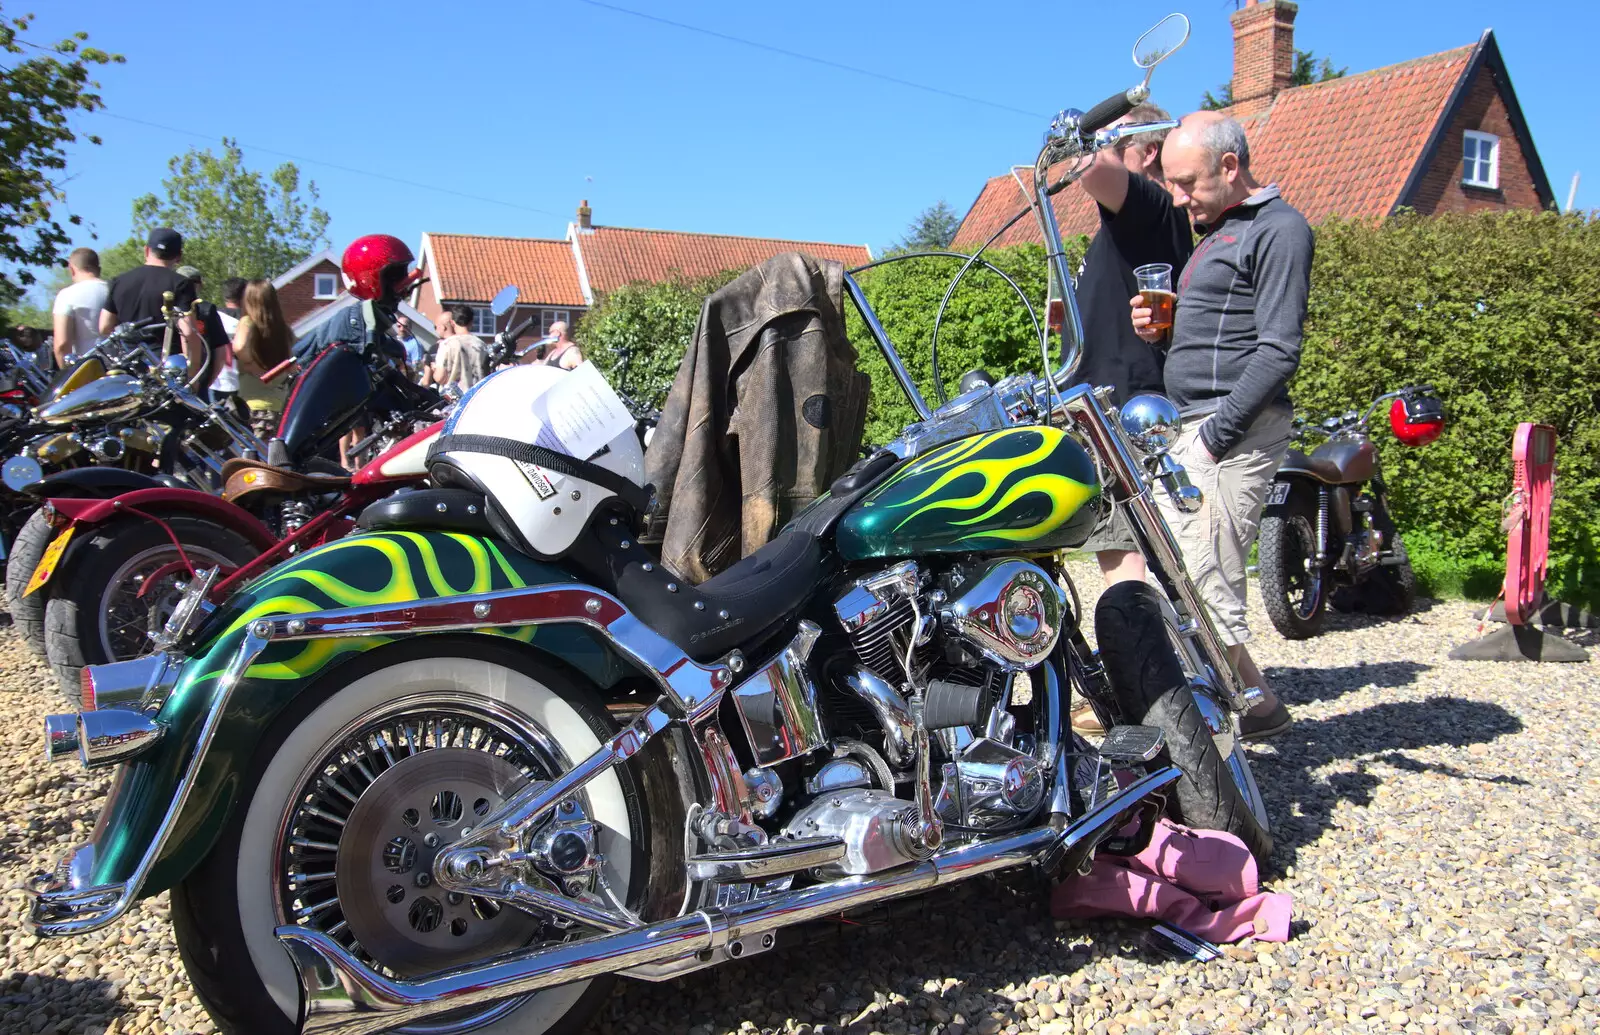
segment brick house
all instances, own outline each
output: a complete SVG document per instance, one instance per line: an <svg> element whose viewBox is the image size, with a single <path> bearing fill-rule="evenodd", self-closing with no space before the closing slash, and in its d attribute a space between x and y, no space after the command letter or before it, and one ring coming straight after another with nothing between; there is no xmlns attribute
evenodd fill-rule
<svg viewBox="0 0 1600 1035"><path fill-rule="evenodd" d="M336 300L343 291L339 265L340 255L330 248L310 256L273 280L285 315L291 325L298 324Z"/></svg>
<svg viewBox="0 0 1600 1035"><path fill-rule="evenodd" d="M447 304L463 303L475 309L474 332L484 336L494 333L495 324L487 303L504 285L515 284L519 288L518 320L534 314L538 320L532 329L544 334L557 319L572 323L592 306L598 296L632 282L711 275L728 269L746 269L784 251L797 250L854 266L872 260L867 246L593 225L589 204L583 201L563 240L426 233L423 238L418 260L430 279L411 300L418 310L434 320Z"/></svg>
<svg viewBox="0 0 1600 1035"><path fill-rule="evenodd" d="M1251 0L1231 15L1234 43L1231 114L1242 121L1250 142L1252 172L1261 183L1278 183L1286 199L1315 224L1331 216L1380 220L1404 208L1424 213L1551 208L1555 200L1491 29L1474 44L1331 81L1290 87L1294 58L1294 21L1298 8L1291 0ZM1010 174L989 179L960 226L954 246L967 249L983 244L1025 201ZM1053 198L1063 234L1092 234L1099 228L1097 209L1081 190L1069 189ZM1040 240L1035 221L1025 218L995 240L1000 245Z"/></svg>

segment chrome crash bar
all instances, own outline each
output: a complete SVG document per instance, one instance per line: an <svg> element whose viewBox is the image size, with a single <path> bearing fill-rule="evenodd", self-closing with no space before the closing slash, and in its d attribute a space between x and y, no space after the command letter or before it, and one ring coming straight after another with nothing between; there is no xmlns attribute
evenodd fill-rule
<svg viewBox="0 0 1600 1035"><path fill-rule="evenodd" d="M1147 799L1166 790L1183 775L1175 766L1167 766L1143 776L1060 832L1045 825L1022 833L964 844L927 860L869 876L841 879L717 910L704 910L641 927L518 953L412 980L398 980L375 973L324 933L286 924L274 932L291 956L303 989L302 1031L319 1035L364 1035L416 1024L448 1012L475 1007L559 985L696 957L732 958L729 945L798 924L984 874L1054 858L1082 861L1102 841L1125 825Z"/></svg>

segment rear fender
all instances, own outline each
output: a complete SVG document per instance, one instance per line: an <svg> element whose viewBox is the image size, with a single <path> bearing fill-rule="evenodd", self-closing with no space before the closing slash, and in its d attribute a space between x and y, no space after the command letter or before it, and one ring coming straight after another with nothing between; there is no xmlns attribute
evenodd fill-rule
<svg viewBox="0 0 1600 1035"><path fill-rule="evenodd" d="M57 472L47 476L23 490L24 494L41 499L60 498L81 498L104 499L139 490L162 487L162 483L150 475L114 467L86 467Z"/></svg>
<svg viewBox="0 0 1600 1035"><path fill-rule="evenodd" d="M1286 465L1279 468L1269 486L1266 498L1269 502L1264 506L1263 515L1286 516L1294 510L1301 509L1314 515L1317 509L1318 491L1321 484L1307 473L1290 468ZM1276 487L1287 484L1289 488L1280 502L1271 502L1280 490Z"/></svg>
<svg viewBox="0 0 1600 1035"><path fill-rule="evenodd" d="M455 533L397 531L361 534L330 543L286 562L234 595L205 620L173 689L155 715L168 732L152 750L121 767L94 836L93 884L121 883L133 876L189 770L205 722L222 693L223 676L260 620L296 615L324 615L350 608L381 607L408 614L406 605L464 596L468 615L476 613L469 599L486 593L570 586L586 598L576 579L555 566L533 560L492 539ZM241 784L260 738L287 705L349 660L426 632L401 632L269 642L253 659L227 701L184 804L139 895L153 895L178 883L208 854L245 789ZM514 641L551 656L604 689L639 672L599 630L577 623L457 630L454 637L494 636L498 642Z"/></svg>
<svg viewBox="0 0 1600 1035"><path fill-rule="evenodd" d="M181 514L195 516L221 525L241 535L257 549L264 552L274 546L277 540L269 528L250 513L209 493L193 489L158 487L138 489L107 499L83 499L51 498L48 503L59 513L78 525L97 525L122 517L146 518Z"/></svg>

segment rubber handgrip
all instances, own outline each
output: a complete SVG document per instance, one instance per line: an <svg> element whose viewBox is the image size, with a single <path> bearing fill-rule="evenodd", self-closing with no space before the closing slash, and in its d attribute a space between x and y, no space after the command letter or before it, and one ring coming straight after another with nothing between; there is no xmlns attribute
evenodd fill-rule
<svg viewBox="0 0 1600 1035"><path fill-rule="evenodd" d="M1128 98L1129 91L1123 91L1113 95L1095 106L1083 116L1080 122L1080 132L1085 135L1092 134L1131 112L1136 104Z"/></svg>

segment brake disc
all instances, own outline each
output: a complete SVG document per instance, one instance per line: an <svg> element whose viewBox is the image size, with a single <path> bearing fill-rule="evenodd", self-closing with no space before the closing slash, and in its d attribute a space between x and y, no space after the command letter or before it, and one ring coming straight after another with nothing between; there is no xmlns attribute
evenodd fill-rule
<svg viewBox="0 0 1600 1035"><path fill-rule="evenodd" d="M446 892L433 882L432 865L437 854L460 838L528 781L524 774L508 761L483 751L463 748L440 748L409 755L382 773L359 797L341 834L335 867L337 894L351 933L376 962L405 976L419 975L526 946L545 927L542 919L487 898Z"/></svg>

